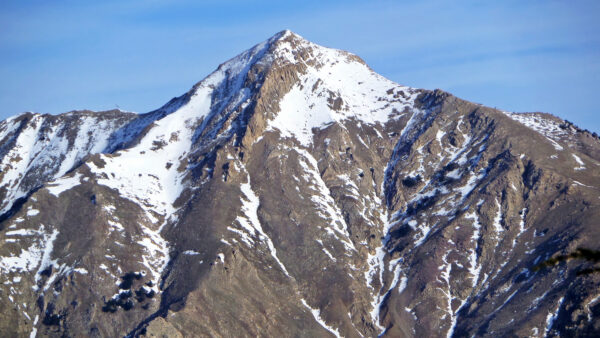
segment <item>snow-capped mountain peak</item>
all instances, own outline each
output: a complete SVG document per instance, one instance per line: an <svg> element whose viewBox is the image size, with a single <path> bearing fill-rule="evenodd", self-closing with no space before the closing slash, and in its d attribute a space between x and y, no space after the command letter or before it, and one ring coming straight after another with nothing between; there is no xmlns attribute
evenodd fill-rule
<svg viewBox="0 0 600 338"><path fill-rule="evenodd" d="M0 331L6 335L127 336L364 336L582 335L598 333L598 280L582 274L595 266L579 259L588 251L569 252L573 247L599 249L595 220L600 216L600 141L593 135L546 114L512 114L465 101L439 90L432 91L401 86L375 73L359 57L347 52L319 46L290 31L283 31L227 61L185 93L148 114L79 111L55 116L28 113L0 122Z"/></svg>

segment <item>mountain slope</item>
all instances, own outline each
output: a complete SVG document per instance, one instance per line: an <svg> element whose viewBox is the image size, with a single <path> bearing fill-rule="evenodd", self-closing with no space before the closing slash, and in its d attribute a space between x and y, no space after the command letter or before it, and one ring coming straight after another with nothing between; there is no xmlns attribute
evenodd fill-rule
<svg viewBox="0 0 600 338"><path fill-rule="evenodd" d="M550 115L506 113L462 100L447 93L402 87L376 74L357 56L311 43L286 30L225 63L188 92L149 114L79 112L56 116L24 115L1 122L1 135L3 214L0 225L0 279L0 330L12 336L40 335L111 336L136 335L205 336L337 336L544 335L598 332L598 275L576 273L590 264L574 259L539 271L535 266L555 255L568 253L579 247L598 249L597 221L600 217L600 140Z"/></svg>

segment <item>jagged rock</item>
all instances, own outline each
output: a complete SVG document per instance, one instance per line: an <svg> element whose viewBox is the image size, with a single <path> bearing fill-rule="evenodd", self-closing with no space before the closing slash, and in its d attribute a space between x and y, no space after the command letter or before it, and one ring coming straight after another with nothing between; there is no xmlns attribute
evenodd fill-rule
<svg viewBox="0 0 600 338"><path fill-rule="evenodd" d="M431 91L400 86L373 72L361 59L349 53L318 46L286 30L226 62L187 93L149 114L80 111L54 116L28 113L0 122L0 332L9 336L136 336L159 337L206 336L415 336L598 335L600 274L578 272L595 270L595 263L579 259L559 260L579 248L598 250L597 221L600 217L600 140L551 115L539 113L514 114L464 101L440 90ZM555 263L536 268L552 257Z"/></svg>

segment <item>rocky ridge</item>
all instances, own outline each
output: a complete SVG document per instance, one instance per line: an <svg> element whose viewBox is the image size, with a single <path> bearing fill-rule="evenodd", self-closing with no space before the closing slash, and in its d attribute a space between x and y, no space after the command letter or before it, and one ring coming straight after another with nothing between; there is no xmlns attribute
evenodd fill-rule
<svg viewBox="0 0 600 338"><path fill-rule="evenodd" d="M439 90L432 91L400 86L376 74L357 56L311 43L287 30L226 62L187 93L151 113L139 115L125 112L75 112L54 116L28 113L0 122L0 244L0 331L12 336L159 336L416 336L517 335L522 336L591 335L600 331L599 275L577 273L591 264L575 259L542 269L535 269L542 261L580 248L598 249L597 221L600 217L600 140L555 117L542 113L514 114L465 101Z"/></svg>

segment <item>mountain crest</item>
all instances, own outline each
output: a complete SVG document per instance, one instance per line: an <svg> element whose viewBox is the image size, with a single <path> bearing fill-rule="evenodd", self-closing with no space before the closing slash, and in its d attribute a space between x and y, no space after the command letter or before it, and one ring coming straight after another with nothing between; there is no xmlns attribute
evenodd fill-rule
<svg viewBox="0 0 600 338"><path fill-rule="evenodd" d="M0 295L0 331L9 336L249 336L474 336L598 335L599 309L598 278L580 273L595 267L568 254L574 247L597 249L600 239L594 221L600 218L600 141L594 136L549 115L507 113L459 99L449 93L404 87L376 74L359 58L349 53L316 45L289 31L283 31L227 61L183 95L146 114L80 111L53 116L28 113L0 122ZM558 264L540 264L552 257L571 257L575 259L554 259Z"/></svg>

